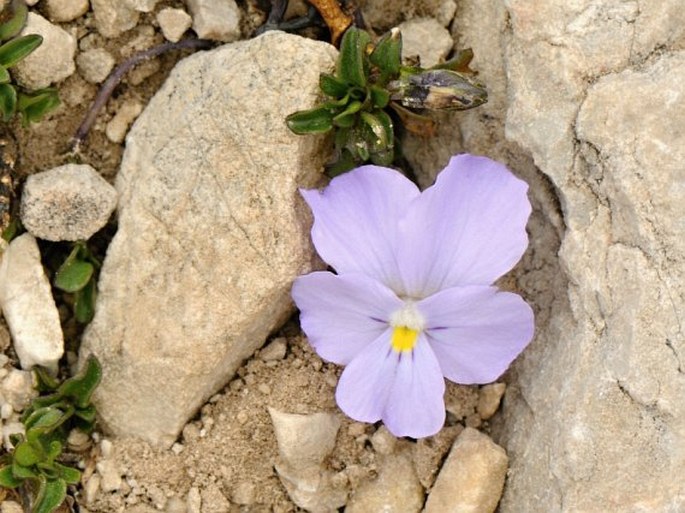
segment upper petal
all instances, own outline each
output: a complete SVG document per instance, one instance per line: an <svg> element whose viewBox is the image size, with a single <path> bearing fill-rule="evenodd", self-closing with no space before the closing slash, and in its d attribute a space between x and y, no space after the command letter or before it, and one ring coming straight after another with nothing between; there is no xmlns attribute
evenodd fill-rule
<svg viewBox="0 0 685 513"><path fill-rule="evenodd" d="M438 360L444 376L454 382L462 384L479 384L492 382L504 373L511 363L531 341L534 333L534 316L531 308L520 296L507 292L500 292L495 287L470 286L447 289L419 302L417 307L425 317L427 328L425 333Z"/></svg>
<svg viewBox="0 0 685 513"><path fill-rule="evenodd" d="M396 436L407 436L415 438L421 438L434 435L443 427L446 415L444 401L445 382L437 359L424 335L420 335L417 344L411 352L392 353L398 360L393 384L390 390L382 419L389 431Z"/></svg>
<svg viewBox="0 0 685 513"><path fill-rule="evenodd" d="M319 255L339 273L360 272L375 277L394 289L399 283L399 275L395 253L398 219L412 201L421 194L415 185L397 171L368 164L333 179L323 191L303 189L302 194L314 214L314 224L312 230L312 238Z"/></svg>
<svg viewBox="0 0 685 513"><path fill-rule="evenodd" d="M369 344L387 329L389 315L401 306L401 301L385 286L372 278L359 274L335 275L329 272L315 272L295 279L292 291L293 298L300 311L300 320L301 326L315 350L323 359L342 365L346 365Z"/></svg>
<svg viewBox="0 0 685 513"><path fill-rule="evenodd" d="M469 155L460 155L452 158L447 166L438 176L435 184L426 190L412 204L400 223L400 239L397 253L399 265L408 296L424 297L444 288L472 284L489 285L513 267L525 251L529 240L525 228L531 209L527 194L528 185L513 175L505 166L488 158Z"/></svg>

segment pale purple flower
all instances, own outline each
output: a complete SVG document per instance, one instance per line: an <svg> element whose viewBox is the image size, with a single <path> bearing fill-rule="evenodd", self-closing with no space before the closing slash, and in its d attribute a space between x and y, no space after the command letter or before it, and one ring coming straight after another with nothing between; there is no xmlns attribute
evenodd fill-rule
<svg viewBox="0 0 685 513"><path fill-rule="evenodd" d="M425 437L437 433L445 423L444 378L460 384L480 384L495 381L532 339L534 328L533 312L519 295L500 291L491 284L515 265L529 244L525 226L531 211L526 183L515 177L501 164L484 157L461 155L452 158L433 186L423 192L397 171L368 164L336 178L323 191L307 190L301 193L315 215L311 238L320 256L338 273L315 272L297 279L291 294L300 310L301 325L315 351L325 360L345 366L335 394L338 405L350 418L367 423L381 420L395 436Z"/></svg>

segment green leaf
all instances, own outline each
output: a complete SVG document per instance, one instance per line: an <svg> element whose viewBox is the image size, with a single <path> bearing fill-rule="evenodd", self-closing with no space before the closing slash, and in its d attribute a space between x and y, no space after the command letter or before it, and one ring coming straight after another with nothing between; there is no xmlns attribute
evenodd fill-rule
<svg viewBox="0 0 685 513"><path fill-rule="evenodd" d="M373 114L366 112L362 112L361 117L364 122L370 129L371 137L367 139L371 147L373 152L384 151L392 148L394 140L393 124L391 119L383 110L377 110Z"/></svg>
<svg viewBox="0 0 685 513"><path fill-rule="evenodd" d="M92 424L95 420L96 416L96 408L92 405L87 406L89 407L77 409L74 413L74 415L80 418L86 423L86 427L89 427L88 424Z"/></svg>
<svg viewBox="0 0 685 513"><path fill-rule="evenodd" d="M286 124L291 131L299 135L320 133L324 133L330 130L333 126L332 121L333 115L328 108L324 106L320 106L312 109L297 112L290 115L286 118Z"/></svg>
<svg viewBox="0 0 685 513"><path fill-rule="evenodd" d="M390 100L390 93L386 90L377 86L373 85L370 89L371 100L373 104L376 108L382 109L386 107Z"/></svg>
<svg viewBox="0 0 685 513"><path fill-rule="evenodd" d="M59 381L52 376L46 368L37 366L33 369L37 384L35 388L42 393L47 392L51 392L57 389L59 385ZM52 396L42 396L36 400L43 400ZM55 397L53 403L60 398ZM35 404L35 401L31 404ZM47 404L43 404L45 407Z"/></svg>
<svg viewBox="0 0 685 513"><path fill-rule="evenodd" d="M88 407L93 392L101 380L102 374L102 368L97 358L91 354L88 358L85 367L75 376L65 381L58 390L63 396L73 399L77 408L84 408Z"/></svg>
<svg viewBox="0 0 685 513"><path fill-rule="evenodd" d="M13 461L12 468L12 473L15 479L21 480L28 479L34 479L39 476L31 469L20 465Z"/></svg>
<svg viewBox="0 0 685 513"><path fill-rule="evenodd" d="M338 159L334 162L326 167L326 175L332 178L339 175L351 170L358 164L351 152L346 149L340 150L340 155Z"/></svg>
<svg viewBox="0 0 685 513"><path fill-rule="evenodd" d="M365 87L367 82L368 66L366 51L367 46L372 42L369 34L363 30L351 26L345 33L340 44L340 52L336 67L336 76L342 81L348 84L361 87Z"/></svg>
<svg viewBox="0 0 685 513"><path fill-rule="evenodd" d="M380 69L381 73L380 82L384 84L390 79L394 79L399 75L401 66L402 42L401 31L397 28L393 28L381 37L369 57L369 61Z"/></svg>
<svg viewBox="0 0 685 513"><path fill-rule="evenodd" d="M54 406L48 406L34 411L24 422L28 439L32 431L36 430L41 433L44 433L46 429L49 430L53 429L61 424L62 418L65 414L63 410Z"/></svg>
<svg viewBox="0 0 685 513"><path fill-rule="evenodd" d="M79 291L75 293L74 302L74 311L76 320L83 324L89 323L93 318L95 311L95 304L97 293L97 288L95 280L91 279L85 287Z"/></svg>
<svg viewBox="0 0 685 513"><path fill-rule="evenodd" d="M54 280L54 285L58 288L67 292L75 292L81 290L86 286L93 276L94 268L91 263L78 260L71 260L67 259L57 271Z"/></svg>
<svg viewBox="0 0 685 513"><path fill-rule="evenodd" d="M6 465L0 468L0 487L13 489L21 485L24 480L15 476L13 472L13 468L12 465Z"/></svg>
<svg viewBox="0 0 685 513"><path fill-rule="evenodd" d="M26 4L23 0L16 0L12 2L11 9L13 10L12 17L4 23L0 25L0 41L5 41L19 34L23 28L25 26L28 14L28 8Z"/></svg>
<svg viewBox="0 0 685 513"><path fill-rule="evenodd" d="M0 84L0 114L4 122L9 122L16 112L17 93L13 85L7 84Z"/></svg>
<svg viewBox="0 0 685 513"><path fill-rule="evenodd" d="M58 440L53 440L48 444L46 458L51 464L58 457L59 457L62 452L62 443Z"/></svg>
<svg viewBox="0 0 685 513"><path fill-rule="evenodd" d="M30 93L18 93L17 109L23 117L24 125L28 125L31 122L39 122L46 114L55 109L60 105L60 100L56 88L46 88L44 89Z"/></svg>
<svg viewBox="0 0 685 513"><path fill-rule="evenodd" d="M10 82L11 78L9 73L7 69L1 66L0 67L0 84L5 84Z"/></svg>
<svg viewBox="0 0 685 513"><path fill-rule="evenodd" d="M81 478L81 472L77 469L65 466L55 462L54 466L58 471L61 478L68 484L78 484Z"/></svg>
<svg viewBox="0 0 685 513"><path fill-rule="evenodd" d="M16 463L21 466L26 467L30 467L34 465L45 458L42 448L39 444L32 443L29 441L25 441L16 446L13 456Z"/></svg>
<svg viewBox="0 0 685 513"><path fill-rule="evenodd" d="M0 46L0 65L8 68L13 66L22 60L42 44L43 39L42 36L35 34L29 34L11 40Z"/></svg>
<svg viewBox="0 0 685 513"><path fill-rule="evenodd" d="M351 101L344 111L334 117L333 118L333 124L340 127L350 127L354 124L357 112L359 112L362 108L364 104L360 101Z"/></svg>
<svg viewBox="0 0 685 513"><path fill-rule="evenodd" d="M344 97L347 93L349 85L330 74L321 73L319 80L319 86L322 92L327 96L336 98L336 99Z"/></svg>
<svg viewBox="0 0 685 513"><path fill-rule="evenodd" d="M67 483L62 479L47 479L43 478L41 481L34 508L33 513L52 513L60 506L66 497Z"/></svg>

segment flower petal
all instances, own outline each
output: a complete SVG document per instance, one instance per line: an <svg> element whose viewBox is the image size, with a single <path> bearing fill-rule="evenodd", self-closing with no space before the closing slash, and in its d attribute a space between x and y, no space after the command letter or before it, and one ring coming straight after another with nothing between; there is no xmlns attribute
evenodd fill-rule
<svg viewBox="0 0 685 513"><path fill-rule="evenodd" d="M395 250L397 231L397 221L408 206L420 194L415 185L397 171L368 164L333 179L327 188L322 191L314 190L301 190L302 195L314 213L312 238L319 255L340 274L355 272L360 272L374 277L396 290L399 279Z"/></svg>
<svg viewBox="0 0 685 513"><path fill-rule="evenodd" d="M402 302L385 286L372 278L359 274L335 275L329 272L316 272L296 278L292 291L292 296L300 311L300 320L302 328L317 353L325 360L344 365L348 363L387 329L389 315L401 306Z"/></svg>
<svg viewBox="0 0 685 513"><path fill-rule="evenodd" d="M503 374L511 363L531 341L534 333L534 317L532 309L519 295L498 291L495 287L467 286L443 290L419 302L417 307L425 317L427 329L425 333L441 367L443 375L455 383L466 384L490 383Z"/></svg>
<svg viewBox="0 0 685 513"><path fill-rule="evenodd" d="M445 420L445 409L444 400L445 382L437 359L424 335L420 335L418 342L412 352L393 353L399 359L394 380L382 418L388 430L396 436L407 436L415 438L421 438L434 435L443 427Z"/></svg>
<svg viewBox="0 0 685 513"><path fill-rule="evenodd" d="M388 328L379 337L366 347L346 366L341 375L336 391L336 400L338 405L345 414L357 421L373 423L381 419L384 412L393 382L397 365L397 357L390 344L392 330Z"/></svg>
<svg viewBox="0 0 685 513"><path fill-rule="evenodd" d="M408 296L425 297L439 290L460 285L489 285L513 267L525 251L528 241L525 227L532 208L526 194L528 185L513 175L505 166L488 158L469 155L459 155L451 159L448 165L438 176L436 183L414 201L400 222L400 243L398 251L398 263Z"/></svg>

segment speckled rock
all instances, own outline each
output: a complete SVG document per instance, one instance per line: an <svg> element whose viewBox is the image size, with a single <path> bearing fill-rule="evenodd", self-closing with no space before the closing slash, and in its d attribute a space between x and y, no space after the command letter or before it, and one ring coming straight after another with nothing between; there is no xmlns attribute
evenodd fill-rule
<svg viewBox="0 0 685 513"><path fill-rule="evenodd" d="M433 18L416 18L403 22L397 27L401 30L403 47L402 52L405 58L419 55L421 66L425 68L431 67L443 61L452 49L454 45L450 32L437 21Z"/></svg>
<svg viewBox="0 0 685 513"><path fill-rule="evenodd" d="M240 11L234 0L187 0L187 5L192 15L193 21L193 28L200 38L210 39L225 42L229 42L234 41L240 37Z"/></svg>
<svg viewBox="0 0 685 513"><path fill-rule="evenodd" d="M459 435L441 469L426 502L425 513L494 513L501 496L507 471L508 458L505 451L497 445L486 435L474 429L466 427Z"/></svg>
<svg viewBox="0 0 685 513"><path fill-rule="evenodd" d="M157 20L164 36L168 41L175 42L179 41L183 35L192 25L192 17L182 9L172 8L164 8L157 15Z"/></svg>
<svg viewBox="0 0 685 513"><path fill-rule="evenodd" d="M257 38L193 55L180 62L131 129L116 186L120 193L118 232L111 243L100 276L96 315L84 336L81 358L92 352L98 356L104 368L103 381L94 396L104 427L119 435L139 436L155 444L170 446L186 422L203 402L230 380L240 363L262 345L268 334L291 314L293 308L289 295L292 279L319 266L309 239L309 214L297 191L299 186L312 187L319 182L328 151L320 137L299 137L289 132L282 120L291 112L313 106L317 96L319 73L334 66L335 50L329 45L273 31Z"/></svg>
<svg viewBox="0 0 685 513"><path fill-rule="evenodd" d="M27 179L21 199L21 219L25 228L37 238L54 241L67 241L86 240L106 224L116 205L117 194L115 189L90 166L85 164L67 164L50 170L34 174Z"/></svg>
<svg viewBox="0 0 685 513"><path fill-rule="evenodd" d="M48 17L50 21L59 23L72 21L84 15L89 10L89 0L45 0Z"/></svg>
<svg viewBox="0 0 685 513"><path fill-rule="evenodd" d="M116 62L114 57L108 51L103 48L93 48L80 53L77 57L76 61L79 72L84 79L89 82L95 84L103 82L107 77L113 68Z"/></svg>
<svg viewBox="0 0 685 513"><path fill-rule="evenodd" d="M30 12L25 26L20 35L37 34L43 36L43 43L35 50L13 68L16 79L19 84L31 90L40 89L60 81L72 75L76 69L75 64L76 40L70 33L51 23L40 15Z"/></svg>
<svg viewBox="0 0 685 513"><path fill-rule="evenodd" d="M58 313L52 294L50 284L45 274L36 240L30 233L26 233L12 240L3 256L0 265L0 305L12 335L13 345L23 369L28 369L36 365L41 365L56 371L58 362L64 351L63 336Z"/></svg>
<svg viewBox="0 0 685 513"><path fill-rule="evenodd" d="M95 19L95 24L98 31L101 35L107 38L114 38L131 29L136 26L139 18L139 12L133 8L127 1L119 0L91 0L91 4Z"/></svg>
<svg viewBox="0 0 685 513"><path fill-rule="evenodd" d="M416 473L409 448L405 448L383 457L379 465L377 478L360 486L351 497L345 510L348 513L382 512L391 513L418 513L422 508L424 501L424 492Z"/></svg>

